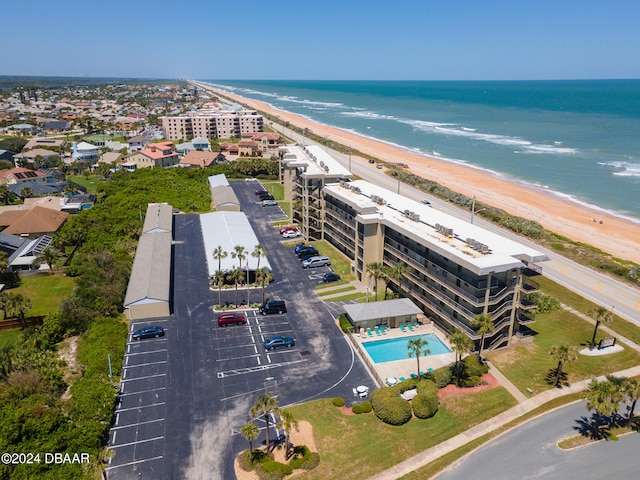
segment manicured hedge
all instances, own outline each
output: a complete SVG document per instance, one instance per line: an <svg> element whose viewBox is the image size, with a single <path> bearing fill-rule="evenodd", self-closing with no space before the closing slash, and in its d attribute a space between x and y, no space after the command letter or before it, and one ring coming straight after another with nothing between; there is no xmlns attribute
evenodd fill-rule
<svg viewBox="0 0 640 480"><path fill-rule="evenodd" d="M288 464L294 469L299 469L310 470L315 468L319 465L320 457L318 453L314 452L310 452L307 446L303 445L294 447L293 457Z"/></svg>
<svg viewBox="0 0 640 480"><path fill-rule="evenodd" d="M370 402L366 401L362 402L362 403L354 405L352 408L353 413L358 414L366 413L370 413L372 410L372 406Z"/></svg>
<svg viewBox="0 0 640 480"><path fill-rule="evenodd" d="M431 380L427 380L423 379L418 382L416 386L418 394L428 396L437 396L438 390L438 386Z"/></svg>
<svg viewBox="0 0 640 480"><path fill-rule="evenodd" d="M347 316L343 312L338 318L340 326L341 329L343 333L348 333L349 329L352 329L353 327L352 323L348 320Z"/></svg>
<svg viewBox="0 0 640 480"><path fill-rule="evenodd" d="M452 372L450 367L446 366L438 369L430 373L431 380L435 383L438 388L443 388L447 386L451 382L453 377Z"/></svg>
<svg viewBox="0 0 640 480"><path fill-rule="evenodd" d="M391 425L401 425L409 421L412 415L411 407L409 403L398 395L390 388L383 388L371 392L371 404L376 415L382 421Z"/></svg>
<svg viewBox="0 0 640 480"><path fill-rule="evenodd" d="M274 461L270 461L261 464L256 467L256 472L261 480L279 480L283 479L286 475L290 475L293 471L292 467L289 465Z"/></svg>
<svg viewBox="0 0 640 480"><path fill-rule="evenodd" d="M340 397L335 397L337 398L333 398L332 402L334 406L338 407L342 407L345 405L345 401L344 399Z"/></svg>
<svg viewBox="0 0 640 480"><path fill-rule="evenodd" d="M437 395L430 395L418 394L413 398L412 403L413 411L416 417L423 419L431 418L437 412L438 408L438 399Z"/></svg>

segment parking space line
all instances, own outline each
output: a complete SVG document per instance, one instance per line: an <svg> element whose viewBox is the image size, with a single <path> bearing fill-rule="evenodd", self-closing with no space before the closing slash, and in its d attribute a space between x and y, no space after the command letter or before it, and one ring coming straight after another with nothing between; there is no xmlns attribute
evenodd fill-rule
<svg viewBox="0 0 640 480"><path fill-rule="evenodd" d="M132 365L128 365L123 368L126 368L142 367L145 366L154 365L167 363L167 361L165 360L161 360L163 361L151 362L142 364ZM128 356L127 359L128 361Z"/></svg>
<svg viewBox="0 0 640 480"><path fill-rule="evenodd" d="M261 355L259 354L251 354L253 355L248 355L232 357L228 357L220 359L217 359L216 362L223 362L236 360L250 358L258 357Z"/></svg>
<svg viewBox="0 0 640 480"><path fill-rule="evenodd" d="M132 379L126 379L124 378L127 371L128 370L124 370L123 372L123 376L121 382L125 382L138 380L163 376L165 376L168 374L164 373L140 377L130 378Z"/></svg>
<svg viewBox="0 0 640 480"><path fill-rule="evenodd" d="M167 349L163 349L159 350L155 350L146 352L133 352L131 353L127 352L128 357L129 356L142 355L157 353L167 352Z"/></svg>
<svg viewBox="0 0 640 480"><path fill-rule="evenodd" d="M293 365L309 361L306 359L299 360L287 362L273 363L269 365L262 365L254 367L250 367L239 369L224 371L217 372L217 377L222 378L244 374L249 373L262 371L282 366L286 366Z"/></svg>
<svg viewBox="0 0 640 480"><path fill-rule="evenodd" d="M121 409L116 409L116 412L122 412L140 409L144 408L148 408L156 406L160 406L165 404L165 402L158 402L160 403L156 403L147 405L141 405L134 407L127 408Z"/></svg>
<svg viewBox="0 0 640 480"><path fill-rule="evenodd" d="M154 460L162 459L164 457L162 456L158 456L147 459L144 459L125 463L123 464L112 466L106 467L105 470L110 470L123 467L134 465Z"/></svg>
<svg viewBox="0 0 640 480"><path fill-rule="evenodd" d="M152 389L139 391L131 392L121 392L119 396L138 395L144 393L146 393L161 390L166 390L166 387L157 387L159 388L154 388Z"/></svg>
<svg viewBox="0 0 640 480"><path fill-rule="evenodd" d="M112 431L121 429L130 428L137 427L135 426L141 425L159 422L163 422L165 420L164 418L160 418L160 419L146 421L142 422L134 423L127 425L120 426L114 427L111 428Z"/></svg>
<svg viewBox="0 0 640 480"><path fill-rule="evenodd" d="M118 445L112 445L109 447L110 449L117 448L134 445L141 443L144 443L159 440L164 439L164 436L158 436L160 437L156 437L149 439L136 441Z"/></svg>

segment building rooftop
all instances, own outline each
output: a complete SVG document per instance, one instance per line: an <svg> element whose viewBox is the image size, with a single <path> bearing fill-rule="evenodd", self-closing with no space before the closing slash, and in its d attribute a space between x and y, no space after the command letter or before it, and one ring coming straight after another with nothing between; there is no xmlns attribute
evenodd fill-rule
<svg viewBox="0 0 640 480"><path fill-rule="evenodd" d="M280 148L285 152L283 160L293 166L298 166L305 167L305 173L302 175L311 176L328 176L338 178L352 178L353 174L320 146L316 145L305 146L297 145L288 145Z"/></svg>
<svg viewBox="0 0 640 480"><path fill-rule="evenodd" d="M479 275L485 275L491 272L499 272L522 267L524 262L533 263L548 260L546 255L517 241L507 238L464 220L459 219L429 206L402 196L363 180L343 182L325 186L324 189L354 207L359 214L357 218L362 223L380 222L424 245L447 258L455 258L457 263Z"/></svg>

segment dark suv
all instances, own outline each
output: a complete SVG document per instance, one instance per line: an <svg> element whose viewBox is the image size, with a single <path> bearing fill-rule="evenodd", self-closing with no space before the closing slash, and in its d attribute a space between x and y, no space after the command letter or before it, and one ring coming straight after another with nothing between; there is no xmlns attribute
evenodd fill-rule
<svg viewBox="0 0 640 480"><path fill-rule="evenodd" d="M287 312L286 305L284 301L280 300L268 300L265 304L259 307L259 311L262 315L273 314L282 314Z"/></svg>
<svg viewBox="0 0 640 480"><path fill-rule="evenodd" d="M232 325L245 324L246 320L245 316L239 313L224 313L219 316L217 322L219 327L227 327L228 325Z"/></svg>

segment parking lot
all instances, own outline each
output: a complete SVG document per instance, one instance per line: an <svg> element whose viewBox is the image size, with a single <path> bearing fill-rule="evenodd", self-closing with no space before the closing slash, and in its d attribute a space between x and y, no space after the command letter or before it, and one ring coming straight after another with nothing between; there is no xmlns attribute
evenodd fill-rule
<svg viewBox="0 0 640 480"><path fill-rule="evenodd" d="M107 472L109 479L233 478L233 460L236 454L247 447L247 442L238 432L249 419L249 409L261 393L269 392L276 396L281 406L319 398L341 396L350 400L353 385L374 384L335 324L335 317L313 291L329 267L304 270L291 248L284 246L278 231L269 222L284 215L279 206L265 207L255 198L254 190L261 186L257 181L230 182L260 242L266 249L275 279L265 292L265 297L286 300L287 314L262 316L254 310L246 310L247 324L220 328L212 308L218 301L218 292L209 288L203 243L197 215L175 215L174 220L174 239L171 317L134 323L132 330L151 324L165 327L165 337L133 341L128 344L119 401L109 439L110 457ZM275 334L295 338L295 346L266 352L262 342ZM235 302L235 290L223 291L222 301ZM262 298L261 289L251 289L250 302ZM246 299L247 290L240 290L239 298ZM264 427L262 419L255 419L257 425ZM272 429L271 439L278 435Z"/></svg>

